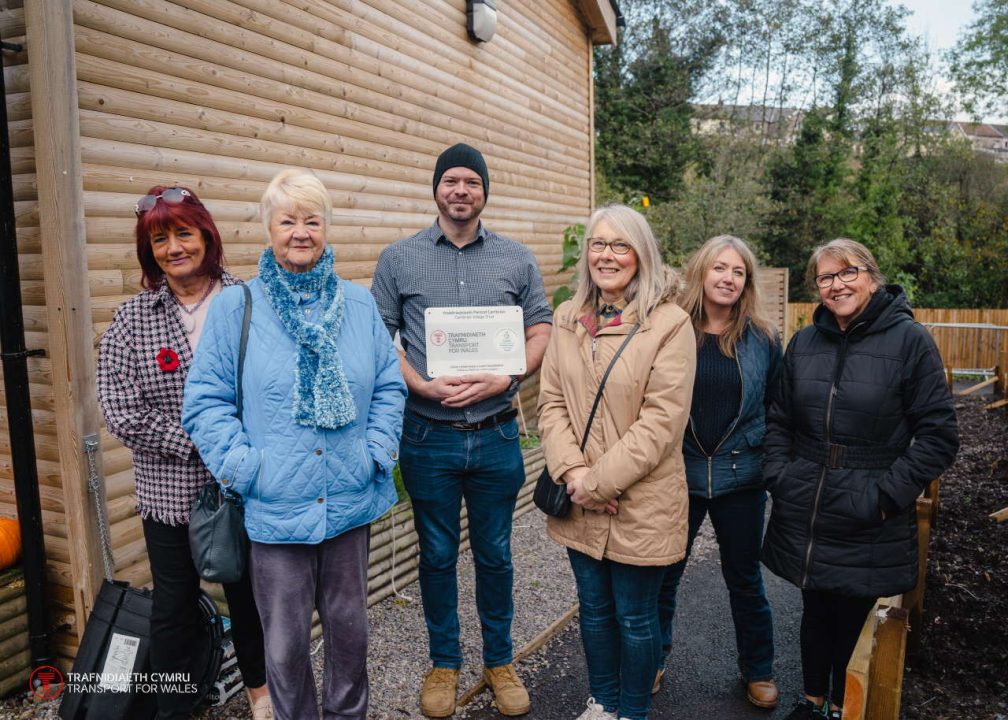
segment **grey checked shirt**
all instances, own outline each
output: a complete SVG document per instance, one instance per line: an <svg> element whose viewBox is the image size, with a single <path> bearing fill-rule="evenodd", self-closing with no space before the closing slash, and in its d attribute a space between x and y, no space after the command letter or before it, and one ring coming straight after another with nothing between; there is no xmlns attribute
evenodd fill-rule
<svg viewBox="0 0 1008 720"><path fill-rule="evenodd" d="M552 310L545 296L542 279L531 251L520 243L487 230L481 223L475 240L460 249L447 240L436 221L431 227L385 248L379 257L371 288L384 323L393 336L398 330L408 363L424 378L428 380L425 346L425 310L430 307L486 306L517 305L522 307L525 326L552 322ZM428 419L475 422L510 408L513 390L461 409L445 408L440 403L409 393L406 408Z"/></svg>

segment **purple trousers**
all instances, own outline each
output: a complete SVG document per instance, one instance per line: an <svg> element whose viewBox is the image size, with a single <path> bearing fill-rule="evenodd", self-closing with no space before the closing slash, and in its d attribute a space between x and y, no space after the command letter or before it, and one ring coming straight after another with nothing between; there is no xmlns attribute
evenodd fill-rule
<svg viewBox="0 0 1008 720"><path fill-rule="evenodd" d="M315 545L251 543L250 559L252 583L265 635L267 680L277 720L303 720L320 717L310 654L312 611L317 610L321 621L324 655L322 694L322 717L328 720L336 718L366 720L368 703L367 650L368 639L367 596L367 568L370 531L367 524Z"/></svg>

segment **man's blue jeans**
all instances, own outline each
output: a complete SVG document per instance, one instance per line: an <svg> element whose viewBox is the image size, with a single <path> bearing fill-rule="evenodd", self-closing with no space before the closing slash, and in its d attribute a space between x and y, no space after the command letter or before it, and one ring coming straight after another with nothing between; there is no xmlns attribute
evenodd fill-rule
<svg viewBox="0 0 1008 720"><path fill-rule="evenodd" d="M650 692L661 653L661 637L658 620L657 599L666 566L635 566L604 559L599 561L572 549L567 549L577 586L581 635L585 652L591 696L609 712L617 712L618 717L633 720L646 720L651 698Z"/></svg>
<svg viewBox="0 0 1008 720"><path fill-rule="evenodd" d="M706 515L710 516L719 547L722 572L728 591L736 638L739 670L747 682L772 679L774 653L772 615L764 590L760 562L760 551L763 534L766 493L761 487L734 492L711 499L691 495L689 499L689 532L686 558L668 568L659 599L659 611L662 627L663 657L667 657L672 645L672 629L676 605L676 594L695 538Z"/></svg>
<svg viewBox="0 0 1008 720"><path fill-rule="evenodd" d="M430 657L435 667L460 668L463 660L459 640L458 597L456 569L460 539L460 514L463 497L468 511L469 537L475 566L476 604L482 628L484 665L491 668L512 662L513 570L510 544L513 515L517 494L525 479L524 464L518 440L518 428L515 419L482 430L464 431L438 424L406 411L399 459L404 484L411 498L420 549L419 579L430 646Z"/></svg>

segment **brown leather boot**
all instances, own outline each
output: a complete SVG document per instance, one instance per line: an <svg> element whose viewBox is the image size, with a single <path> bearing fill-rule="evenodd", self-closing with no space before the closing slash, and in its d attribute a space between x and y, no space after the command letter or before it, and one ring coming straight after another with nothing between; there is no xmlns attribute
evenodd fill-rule
<svg viewBox="0 0 1008 720"><path fill-rule="evenodd" d="M487 684L493 690L498 710L504 716L515 716L527 714L530 709L530 699L527 691L515 671L512 662L508 664L492 668L484 667L483 676Z"/></svg>
<svg viewBox="0 0 1008 720"><path fill-rule="evenodd" d="M766 709L773 709L778 703L778 689L773 680L770 679L766 680L747 682L747 697L750 703L758 707Z"/></svg>
<svg viewBox="0 0 1008 720"><path fill-rule="evenodd" d="M430 718L445 718L454 714L456 707L456 695L460 671L458 669L434 667L427 674L420 692L420 707L423 714Z"/></svg>

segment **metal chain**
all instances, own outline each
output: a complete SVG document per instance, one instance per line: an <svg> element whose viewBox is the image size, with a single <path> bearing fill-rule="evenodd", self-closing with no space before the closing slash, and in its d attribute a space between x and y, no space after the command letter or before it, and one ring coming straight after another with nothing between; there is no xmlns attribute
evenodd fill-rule
<svg viewBox="0 0 1008 720"><path fill-rule="evenodd" d="M105 578L109 581L113 580L114 566L106 509L104 486L98 475L95 458L95 454L99 447L98 436L93 434L83 437L84 449L87 455L89 472L88 487L94 497L99 534L102 550L102 558L104 566Z"/></svg>

